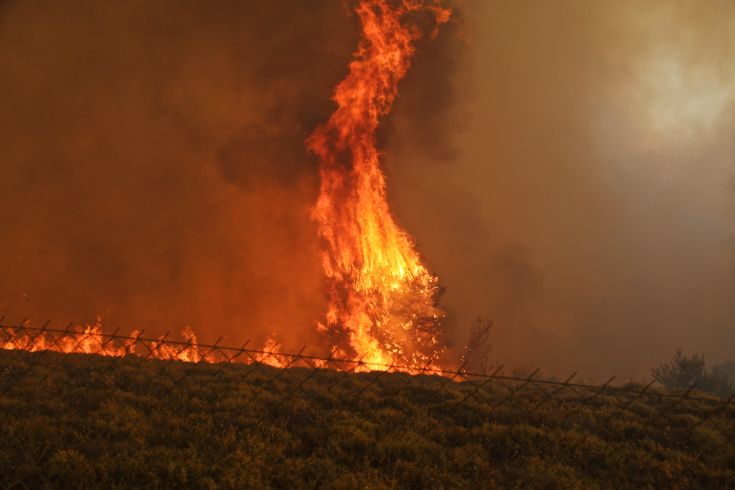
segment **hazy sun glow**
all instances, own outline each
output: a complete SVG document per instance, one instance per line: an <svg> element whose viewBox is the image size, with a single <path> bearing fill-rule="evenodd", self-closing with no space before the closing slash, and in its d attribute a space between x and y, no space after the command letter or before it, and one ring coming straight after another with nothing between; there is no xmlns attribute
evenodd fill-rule
<svg viewBox="0 0 735 490"><path fill-rule="evenodd" d="M734 87L730 84L712 67L697 67L687 66L685 60L673 53L661 53L644 60L640 83L639 94L645 102L644 107L651 129L658 133L673 131L686 134L699 130L709 130L723 114L732 100Z"/></svg>

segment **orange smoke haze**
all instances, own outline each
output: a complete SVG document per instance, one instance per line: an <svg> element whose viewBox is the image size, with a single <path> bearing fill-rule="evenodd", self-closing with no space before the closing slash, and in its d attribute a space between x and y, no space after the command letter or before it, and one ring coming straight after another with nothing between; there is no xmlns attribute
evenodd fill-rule
<svg viewBox="0 0 735 490"><path fill-rule="evenodd" d="M342 1L326 1L307 6L302 2L232 2L213 8L206 2L135 1L112 5L79 0L70 4L5 2L0 7L0 43L14 48L0 51L0 62L8 69L0 81L4 109L0 115L3 155L1 180L9 186L0 198L0 218L6 238L0 244L0 272L14 280L0 280L0 313L14 319L30 318L37 325L50 318L52 325L91 324L101 315L106 329L143 330L158 335L190 325L205 342L222 335L235 345L249 337L261 345L275 331L291 349L315 342L315 326L327 306L317 230L309 215L318 193L316 163L305 147L306 136L333 111L332 91L344 74L359 37L358 24Z"/></svg>
<svg viewBox="0 0 735 490"><path fill-rule="evenodd" d="M478 316L493 320L493 360L507 365L534 367L563 376L575 371L592 375L646 378L652 366L669 358L677 347L704 354L709 364L735 358L735 138L735 5L729 1L633 2L579 0L491 2L463 1L427 56L418 56L402 87L385 145L388 189L397 216L415 238L424 257L447 291L441 300L449 315L444 329L453 347L464 345L469 324Z"/></svg>
<svg viewBox="0 0 735 490"><path fill-rule="evenodd" d="M210 2L201 0L0 2L0 103L0 230L0 313L13 322L92 325L100 315L106 331L144 329L153 338L189 326L203 344L224 336L223 345L281 343L284 350L297 351L302 345L359 350L360 337L379 352L420 352L418 364L439 355L429 337L403 335L396 318L406 314L418 331L435 332L430 318L442 318L441 341L447 359L457 359L477 315L492 320L493 360L511 366L540 366L543 371L646 376L651 365L670 356L677 347L705 354L709 363L733 358L735 274L735 140L735 32L733 2L687 0L675 3L563 0L559 2L448 0L449 20L431 10L407 13L408 44L374 109L358 126L332 97L350 78L356 48L368 57L370 48L360 42L367 10L357 13L358 0L257 0ZM355 242L354 228L371 231L363 236L379 247ZM418 2L385 1L392 9ZM406 295L385 294L395 283ZM433 303L440 284L440 309ZM375 269L384 282L372 282Z"/></svg>

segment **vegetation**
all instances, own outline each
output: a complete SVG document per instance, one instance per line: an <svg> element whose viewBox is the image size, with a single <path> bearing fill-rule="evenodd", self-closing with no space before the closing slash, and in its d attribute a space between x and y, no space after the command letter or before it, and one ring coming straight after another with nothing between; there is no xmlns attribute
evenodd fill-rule
<svg viewBox="0 0 735 490"><path fill-rule="evenodd" d="M712 420L705 420L715 400L699 396L680 400L663 397L624 398L624 394L604 392L586 400L570 389L548 398L531 384L503 402L508 392L497 383L481 388L473 382L456 383L432 376L409 377L403 374L356 374L301 368L280 370L260 365L202 365L124 358L0 351L0 486L15 488L316 488L483 488L524 486L534 488L638 488L735 487L735 411L731 408Z"/></svg>
<svg viewBox="0 0 735 490"><path fill-rule="evenodd" d="M719 379L724 388L719 394L722 396L726 396L735 394L735 362L731 361L727 361L713 366L712 371L712 375L717 379Z"/></svg>
<svg viewBox="0 0 735 490"><path fill-rule="evenodd" d="M681 350L677 350L671 361L662 364L652 369L652 375L656 380L669 390L686 390L693 385L700 390L716 394L723 397L729 396L735 393L735 362L726 362L715 366L711 369L707 369L703 355L685 356Z"/></svg>
<svg viewBox="0 0 735 490"><path fill-rule="evenodd" d="M493 324L491 320L485 320L481 318L477 318L473 323L470 333L469 341L465 346L461 359L465 371L475 373L488 374L491 370L491 357L492 346L490 336Z"/></svg>

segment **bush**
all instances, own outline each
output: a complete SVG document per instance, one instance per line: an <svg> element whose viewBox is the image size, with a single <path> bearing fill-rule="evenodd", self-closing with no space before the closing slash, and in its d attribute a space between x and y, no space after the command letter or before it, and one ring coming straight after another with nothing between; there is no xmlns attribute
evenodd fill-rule
<svg viewBox="0 0 735 490"><path fill-rule="evenodd" d="M735 376L735 363L730 362L721 364L710 370L706 369L706 363L703 355L685 356L678 348L671 360L652 369L652 375L661 385L670 390L686 390L693 386L700 390L722 396L728 396L735 390L733 383Z"/></svg>

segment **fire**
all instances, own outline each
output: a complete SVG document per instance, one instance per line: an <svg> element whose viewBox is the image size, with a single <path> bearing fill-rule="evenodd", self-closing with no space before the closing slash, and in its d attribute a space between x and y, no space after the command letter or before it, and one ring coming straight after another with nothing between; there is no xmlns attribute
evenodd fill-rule
<svg viewBox="0 0 735 490"><path fill-rule="evenodd" d="M24 350L33 352L52 351L50 352L90 354L117 357L132 355L162 360L177 360L187 362L198 362L207 360L200 347L196 336L190 327L185 327L181 333L186 342L169 342L164 335L156 339L141 340L139 331L134 331L128 336L118 336L104 333L100 317L94 325L78 326L50 334L41 329L29 329L25 325L19 328L3 327L4 339L0 339L0 349L11 350Z"/></svg>
<svg viewBox="0 0 735 490"><path fill-rule="evenodd" d="M407 18L422 11L433 15L435 31L450 18L450 10L418 0L362 0L356 11L362 23L362 38L346 77L336 87L333 99L337 106L327 123L316 129L307 141L308 148L319 157L321 183L320 194L312 213L325 244L322 261L329 285L330 306L324 320L318 327L345 354L362 358L372 369L403 365L415 370L435 363L441 352L438 336L443 312L436 307L438 280L422 263L413 241L396 223L387 201L385 177L380 166L381 155L376 146L376 133L381 117L389 113L398 94L398 84L409 68L421 30Z"/></svg>
<svg viewBox="0 0 735 490"><path fill-rule="evenodd" d="M312 133L305 143L320 161L321 189L312 213L325 244L322 259L330 300L329 309L317 328L327 339L331 349L329 360L344 361L357 370L400 370L419 373L424 368L434 368L442 351L439 336L444 313L437 307L438 279L423 265L412 238L397 225L387 201L385 177L381 169L381 155L376 146L376 133L381 117L389 113L398 94L398 83L406 74L415 51L415 42L423 36L415 17L426 14L433 19L433 34L450 18L450 11L429 0L362 0L356 10L362 24L362 37L346 78L337 85L333 98L337 107L327 122ZM185 341L172 342L165 337L144 340L137 331L126 337L104 334L99 320L95 324L64 331L59 335L45 335L43 328L33 335L28 329L3 327L4 339L0 337L0 349L94 354L118 357L133 355L156 359L192 362L223 362L222 358L201 347L194 332L188 328L181 332ZM258 362L284 368L288 363L276 338L271 336L264 347L244 362ZM312 364L318 367L341 366L315 357Z"/></svg>
<svg viewBox="0 0 735 490"><path fill-rule="evenodd" d="M47 336L40 332L35 336L23 328L19 328L20 332L16 332L13 328L8 327L4 328L5 339L0 339L0 349L11 350L25 350L33 352L50 351L64 353L72 353L95 354L118 357L124 356L131 353L135 341L130 341L122 345L110 343L104 335L99 317L94 325L87 325L82 328L78 327L70 331L69 335L54 337ZM130 335L131 339L136 336L136 331Z"/></svg>
<svg viewBox="0 0 735 490"><path fill-rule="evenodd" d="M66 354L90 354L113 357L136 356L142 358L193 363L241 362L247 364L255 362L276 367L286 367L286 362L279 344L272 335L261 350L225 349L231 352L249 353L244 357L237 355L227 356L210 345L202 346L191 328L185 327L181 332L182 341L170 339L167 334L154 339L142 337L142 332L135 330L128 335L106 334L103 329L100 318L94 325L77 326L69 327L65 330L30 327L25 324L15 327L0 325L0 350L23 350L33 352L54 352Z"/></svg>
<svg viewBox="0 0 735 490"><path fill-rule="evenodd" d="M277 354L282 351L282 347L278 341L275 334L272 334L267 340L261 352L255 353L254 359L258 362L276 367L286 367L287 363Z"/></svg>

